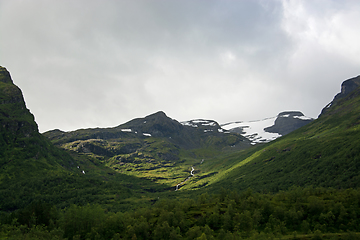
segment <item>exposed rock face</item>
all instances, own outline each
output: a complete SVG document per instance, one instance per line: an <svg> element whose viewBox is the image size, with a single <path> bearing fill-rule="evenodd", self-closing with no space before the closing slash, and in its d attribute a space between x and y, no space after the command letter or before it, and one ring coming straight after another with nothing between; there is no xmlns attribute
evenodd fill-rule
<svg viewBox="0 0 360 240"><path fill-rule="evenodd" d="M134 119L128 122L117 127L118 128L126 129L130 129L134 132L136 132L139 134L149 134L154 137L173 137L177 135L184 129L182 125L177 121L169 118L164 112L160 111L153 114L149 115L144 118L140 118Z"/></svg>
<svg viewBox="0 0 360 240"><path fill-rule="evenodd" d="M332 106L335 106L339 100L343 99L345 97L360 86L360 74L359 76L349 79L341 83L341 92L336 95L332 101L323 108L319 117L326 113L328 109Z"/></svg>
<svg viewBox="0 0 360 240"><path fill-rule="evenodd" d="M38 163L45 169L44 165L55 165L59 163L64 166L70 164L71 158L67 155L63 154L62 150L56 148L44 137L39 132L34 117L26 107L24 99L21 90L13 82L9 73L4 67L0 67L0 167L4 169L14 169L21 166L21 164L27 164L26 169L31 172L30 166L36 168ZM9 170L8 173L19 176L21 174ZM36 159L44 159L37 163ZM29 173L23 173L26 175Z"/></svg>
<svg viewBox="0 0 360 240"><path fill-rule="evenodd" d="M197 119L181 123L168 117L164 112L160 111L142 118L137 118L113 128L105 128L83 129L70 132L63 132L59 130L50 131L43 134L58 146L80 152L92 153L100 157L121 159L121 162L127 161L131 158L141 159L145 161L152 159L160 159L168 161L175 161L179 160L180 149L192 149L204 147L210 147L216 149L230 148L243 149L250 146L250 142L244 137L240 135L226 132L221 128L217 122L210 120ZM128 153L131 156L123 156Z"/></svg>
<svg viewBox="0 0 360 240"><path fill-rule="evenodd" d="M286 112L283 112L279 113L276 120L275 121L273 126L269 127L268 127L264 129L266 132L277 133L283 136L313 121L313 119L306 117L305 117L303 113L298 111L290 111Z"/></svg>
<svg viewBox="0 0 360 240"><path fill-rule="evenodd" d="M35 136L39 135L38 131L38 127L34 120L34 117L26 107L24 99L21 91L13 82L8 71L4 67L0 67L0 135L0 141L3 141L7 144L14 144L21 147L25 144L25 140Z"/></svg>

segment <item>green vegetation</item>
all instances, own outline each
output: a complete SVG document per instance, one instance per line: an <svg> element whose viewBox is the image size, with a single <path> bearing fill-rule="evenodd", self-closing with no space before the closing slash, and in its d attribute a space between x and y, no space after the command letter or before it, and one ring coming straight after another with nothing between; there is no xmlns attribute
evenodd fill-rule
<svg viewBox="0 0 360 240"><path fill-rule="evenodd" d="M227 167L222 172L218 171L209 180L209 189L215 191L221 187L232 189L244 190L250 187L257 191L276 192L280 190L286 190L293 186L315 186L341 188L360 188L360 182L360 124L360 91L357 90L339 101L320 118L309 124L285 136L265 145L224 156L218 163Z"/></svg>
<svg viewBox="0 0 360 240"><path fill-rule="evenodd" d="M290 191L273 194L264 194L254 193L249 189L243 193L229 192L222 189L220 194L212 195L205 193L193 199L170 200L166 199L160 199L150 208L141 208L123 213L107 212L98 205L86 205L82 206L72 205L62 210L43 202L35 202L20 210L10 213L2 213L1 217L0 238L19 239L360 239L360 191L351 189L345 190L339 190L319 188L292 188Z"/></svg>
<svg viewBox="0 0 360 240"><path fill-rule="evenodd" d="M33 116L26 107L20 89L14 85L6 69L0 67L0 239L360 239L360 89L338 100L318 119L292 133L267 144L252 146L241 136L234 134L223 134L217 131L218 126L215 122L196 127L185 127L160 112L141 119L136 119L114 128L100 129L83 129L68 133L56 130L40 135ZM179 182L181 189L174 191ZM210 125L214 128L208 131Z"/></svg>
<svg viewBox="0 0 360 240"><path fill-rule="evenodd" d="M96 159L106 166L119 173L147 179L156 183L168 185L175 190L176 185L183 181L188 177L193 166L199 165L202 159L212 159L227 152L230 152L245 148L249 146L249 142L241 136L237 134L223 134L218 131L219 125L214 122L196 127L183 126L176 121L169 118L162 112L159 112L141 119L135 119L129 122L113 128L99 129L83 129L70 132L63 132L59 130L52 130L43 134L56 145L70 152L75 152ZM201 174L202 179L210 173L203 173L197 168L197 173ZM209 127L213 130L207 131Z"/></svg>

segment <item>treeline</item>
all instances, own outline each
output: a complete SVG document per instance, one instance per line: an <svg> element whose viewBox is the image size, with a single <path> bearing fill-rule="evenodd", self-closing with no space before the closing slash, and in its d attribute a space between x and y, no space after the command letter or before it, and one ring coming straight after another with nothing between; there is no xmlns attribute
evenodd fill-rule
<svg viewBox="0 0 360 240"><path fill-rule="evenodd" d="M250 189L242 193L232 192L222 190L220 194L212 195L205 193L200 195L195 199L181 199L177 200L159 199L151 207L143 208L133 211L115 213L106 210L99 205L87 205L81 206L73 205L64 209L60 209L43 202L35 202L22 209L9 213L1 213L0 239L163 239L272 239L276 238L299 239L360 239L360 212L360 190L354 189L340 190L320 188L294 188L288 191L271 194L254 193Z"/></svg>

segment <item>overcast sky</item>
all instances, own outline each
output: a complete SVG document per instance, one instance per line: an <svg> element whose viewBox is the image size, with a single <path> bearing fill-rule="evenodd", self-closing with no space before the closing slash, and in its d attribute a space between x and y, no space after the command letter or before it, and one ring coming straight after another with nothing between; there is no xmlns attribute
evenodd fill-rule
<svg viewBox="0 0 360 240"><path fill-rule="evenodd" d="M160 110L164 111L168 116L179 121L201 118L215 120L221 123L244 120L255 120L275 116L284 110L300 110L307 116L316 118L322 109L340 90L341 81L360 75L360 0L305 0L301 1L273 0L122 0L118 1L88 0L0 0L0 65L7 68L16 84L22 89L27 106L35 116L41 132L53 129L70 130L93 127L113 127L138 117L143 117Z"/></svg>

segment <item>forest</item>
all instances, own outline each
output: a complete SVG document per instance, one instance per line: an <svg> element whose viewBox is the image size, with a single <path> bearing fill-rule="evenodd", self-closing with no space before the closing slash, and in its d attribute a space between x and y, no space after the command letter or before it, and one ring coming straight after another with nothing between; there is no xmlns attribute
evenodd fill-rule
<svg viewBox="0 0 360 240"><path fill-rule="evenodd" d="M240 193L223 189L217 194L204 193L192 198L170 199L158 199L147 206L133 210L121 212L115 212L96 204L71 205L63 209L42 201L33 202L24 208L8 213L2 212L0 218L1 225L0 234L0 239L115 239L230 239L360 239L360 191L355 189L336 189L309 187L293 187L289 190L276 193L259 193L249 189Z"/></svg>

